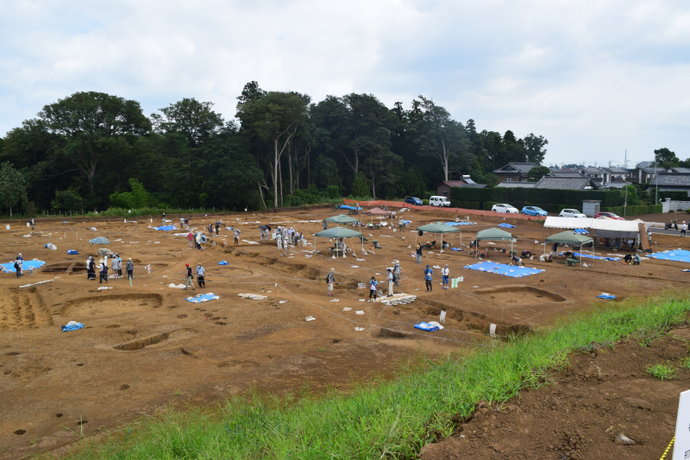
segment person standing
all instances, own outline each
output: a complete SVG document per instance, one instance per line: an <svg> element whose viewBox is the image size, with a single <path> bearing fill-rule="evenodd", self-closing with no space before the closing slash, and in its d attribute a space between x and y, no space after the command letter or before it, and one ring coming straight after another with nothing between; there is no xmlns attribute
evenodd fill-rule
<svg viewBox="0 0 690 460"><path fill-rule="evenodd" d="M288 249L289 243L289 239L288 232L287 228L283 228L282 238L283 246L283 256L287 256Z"/></svg>
<svg viewBox="0 0 690 460"><path fill-rule="evenodd" d="M194 236L192 232L190 231L188 234L188 248L193 248L194 242Z"/></svg>
<svg viewBox="0 0 690 460"><path fill-rule="evenodd" d="M432 279L433 271L428 264L427 266L426 264L426 270L425 268L424 273L426 288L427 292L428 292L432 291L433 287L432 286Z"/></svg>
<svg viewBox="0 0 690 460"><path fill-rule="evenodd" d="M106 261L102 259L101 261L100 259L100 265L99 269L100 275L99 280L99 284L103 284L102 283L104 280L107 285L108 281L108 266Z"/></svg>
<svg viewBox="0 0 690 460"><path fill-rule="evenodd" d="M220 223L218 222L216 222L215 227L215 232L217 238L219 235Z"/></svg>
<svg viewBox="0 0 690 460"><path fill-rule="evenodd" d="M23 258L21 253L20 252L16 258L16 262L15 263L17 266L16 270L17 272L17 278L20 278L23 274Z"/></svg>
<svg viewBox="0 0 690 460"><path fill-rule="evenodd" d="M684 237L686 236L686 232L688 227L685 221L683 221L681 227L681 231L680 233L682 237Z"/></svg>
<svg viewBox="0 0 690 460"><path fill-rule="evenodd" d="M327 230L328 228L327 222L324 219L323 224L323 230Z"/></svg>
<svg viewBox="0 0 690 460"><path fill-rule="evenodd" d="M201 249L201 250L205 250L205 245L207 241L207 237L202 233L200 231Z"/></svg>
<svg viewBox="0 0 690 460"><path fill-rule="evenodd" d="M31 227L32 231L34 230L35 226L35 219L33 218L31 218L30 223L31 223Z"/></svg>
<svg viewBox="0 0 690 460"><path fill-rule="evenodd" d="M445 290L449 289L448 288L449 274L449 268L447 264L446 264L442 270L443 288Z"/></svg>
<svg viewBox="0 0 690 460"><path fill-rule="evenodd" d="M164 211L162 214L162 225L165 226L166 222L166 214Z"/></svg>
<svg viewBox="0 0 690 460"><path fill-rule="evenodd" d="M205 288L205 270L201 264L199 262L196 270L197 274L197 281L200 288Z"/></svg>
<svg viewBox="0 0 690 460"><path fill-rule="evenodd" d="M237 228L235 228L234 231L234 242L236 245L239 244L239 238L241 231Z"/></svg>
<svg viewBox="0 0 690 460"><path fill-rule="evenodd" d="M387 269L388 275L387 273L388 287L388 293L387 297L391 297L395 294L393 293L394 279L394 275L391 269L389 268Z"/></svg>
<svg viewBox="0 0 690 460"><path fill-rule="evenodd" d="M334 268L331 268L329 273L327 277L328 289L327 295L333 297L334 277Z"/></svg>
<svg viewBox="0 0 690 460"><path fill-rule="evenodd" d="M127 273L130 286L132 285L133 277L133 263L130 257L128 260L126 266L126 271Z"/></svg>
<svg viewBox="0 0 690 460"><path fill-rule="evenodd" d="M281 250L282 248L282 235L279 230L280 229L277 229L275 238L278 250Z"/></svg>
<svg viewBox="0 0 690 460"><path fill-rule="evenodd" d="M394 268L395 286L399 286L400 279L401 275L401 266L398 260L397 261L396 259Z"/></svg>
<svg viewBox="0 0 690 460"><path fill-rule="evenodd" d="M374 276L372 276L370 281L369 282L370 293L367 302L371 302L371 301L372 295L375 303L376 301L378 288L378 284Z"/></svg>
<svg viewBox="0 0 690 460"><path fill-rule="evenodd" d="M19 261L19 259L17 258L14 263L14 267L16 272L16 278L20 278L21 276L21 267Z"/></svg>
<svg viewBox="0 0 690 460"><path fill-rule="evenodd" d="M421 264L422 256L422 247L421 243L417 243L416 250L416 262L417 264Z"/></svg>
<svg viewBox="0 0 690 460"><path fill-rule="evenodd" d="M95 264L94 260L92 256L89 256L86 263L87 269L87 280L95 280Z"/></svg>
<svg viewBox="0 0 690 460"><path fill-rule="evenodd" d="M260 228L259 231L260 229L260 242L263 242L264 241L264 237L265 233L264 234L264 229Z"/></svg>
<svg viewBox="0 0 690 460"><path fill-rule="evenodd" d="M197 251L201 249L201 232L197 232L195 238Z"/></svg>
<svg viewBox="0 0 690 460"><path fill-rule="evenodd" d="M116 279L119 277L118 274L118 258L117 254L115 254L112 259L111 265L112 267L113 273L112 277Z"/></svg>
<svg viewBox="0 0 690 460"><path fill-rule="evenodd" d="M184 290L187 290L190 285L194 291L195 289L193 282L193 273L191 268L188 263L184 265L186 266L185 278L185 285Z"/></svg>

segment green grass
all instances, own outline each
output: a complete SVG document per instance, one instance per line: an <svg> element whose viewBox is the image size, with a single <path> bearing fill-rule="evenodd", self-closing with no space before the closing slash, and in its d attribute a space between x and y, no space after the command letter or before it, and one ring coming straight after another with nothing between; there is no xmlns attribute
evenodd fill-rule
<svg viewBox="0 0 690 460"><path fill-rule="evenodd" d="M635 333L638 338L647 339L685 321L690 302L667 297L600 310L590 315L573 317L556 327L505 343L495 342L468 355L454 354L437 362L423 358L424 365L402 372L391 381L361 386L348 395L333 393L317 398L263 397L256 395L235 398L218 409L169 410L164 415L132 424L100 443L85 447L72 457L79 459L241 459L246 458L305 459L347 459L416 458L421 447L431 441L450 435L453 429L452 417L470 415L477 401L504 402L523 389L543 385L548 371L563 366L570 351L591 347L608 346Z"/></svg>
<svg viewBox="0 0 690 460"><path fill-rule="evenodd" d="M652 376L661 380L669 380L675 378L677 371L676 367L669 363L658 363L647 367L647 372Z"/></svg>

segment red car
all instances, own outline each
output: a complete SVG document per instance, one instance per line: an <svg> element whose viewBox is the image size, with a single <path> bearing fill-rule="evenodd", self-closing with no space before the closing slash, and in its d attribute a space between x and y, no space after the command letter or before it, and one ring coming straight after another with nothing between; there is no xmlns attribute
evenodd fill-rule
<svg viewBox="0 0 690 460"><path fill-rule="evenodd" d="M625 219L613 213L609 212L599 212L593 217L596 218L602 218L600 217L608 218L616 220L625 220Z"/></svg>

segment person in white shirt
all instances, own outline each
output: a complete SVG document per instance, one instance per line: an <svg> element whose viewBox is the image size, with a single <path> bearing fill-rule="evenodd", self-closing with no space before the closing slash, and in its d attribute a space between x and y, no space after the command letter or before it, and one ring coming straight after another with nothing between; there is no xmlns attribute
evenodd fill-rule
<svg viewBox="0 0 690 460"><path fill-rule="evenodd" d="M449 268L447 264L446 264L442 270L441 273L442 273L443 285L443 289L446 290L448 289L449 273Z"/></svg>
<svg viewBox="0 0 690 460"><path fill-rule="evenodd" d="M681 231L681 236L684 237L686 236L687 226L686 222L684 221L682 222Z"/></svg>
<svg viewBox="0 0 690 460"><path fill-rule="evenodd" d="M391 297L395 294L393 292L394 280L394 276L392 271L389 267L387 270L388 273L387 276L389 291L387 297Z"/></svg>

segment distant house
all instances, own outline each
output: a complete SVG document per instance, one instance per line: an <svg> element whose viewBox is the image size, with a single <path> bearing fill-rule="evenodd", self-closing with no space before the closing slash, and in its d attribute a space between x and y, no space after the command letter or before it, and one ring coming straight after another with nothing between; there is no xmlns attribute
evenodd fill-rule
<svg viewBox="0 0 690 460"><path fill-rule="evenodd" d="M578 177L569 177L545 176L537 182L503 182L497 185L497 187L506 188L526 188L545 189L568 190L595 190L599 189L599 186L594 179L580 176Z"/></svg>
<svg viewBox="0 0 690 460"><path fill-rule="evenodd" d="M592 167L583 167L578 170L585 176L588 177L595 179L599 179L601 182L604 178L604 173L600 168Z"/></svg>
<svg viewBox="0 0 690 460"><path fill-rule="evenodd" d="M630 182L637 184L642 184L651 182L657 172L665 172L665 170L661 168L654 169L654 167L640 166L641 162L632 172L630 178Z"/></svg>
<svg viewBox="0 0 690 460"><path fill-rule="evenodd" d="M671 169L670 167L670 172L678 174L690 174L690 169L682 167L672 167Z"/></svg>
<svg viewBox="0 0 690 460"><path fill-rule="evenodd" d="M625 169L617 167L610 167L608 168L602 168L603 175L603 182L606 183L616 181L624 181L630 176L630 172Z"/></svg>
<svg viewBox="0 0 690 460"><path fill-rule="evenodd" d="M482 184L477 184L471 179L467 176L459 180L443 181L437 188L437 195L439 196L450 197L450 187L462 187L483 188L487 186Z"/></svg>
<svg viewBox="0 0 690 460"><path fill-rule="evenodd" d="M528 173L531 169L540 166L535 163L527 162L511 162L501 168L495 170L492 172L499 177L499 183L508 181L509 182L526 182L528 179Z"/></svg>
<svg viewBox="0 0 690 460"><path fill-rule="evenodd" d="M690 174L684 174L666 173L667 172L659 174L650 181L650 187L656 187L658 182L658 190L663 191L683 191L690 192Z"/></svg>

